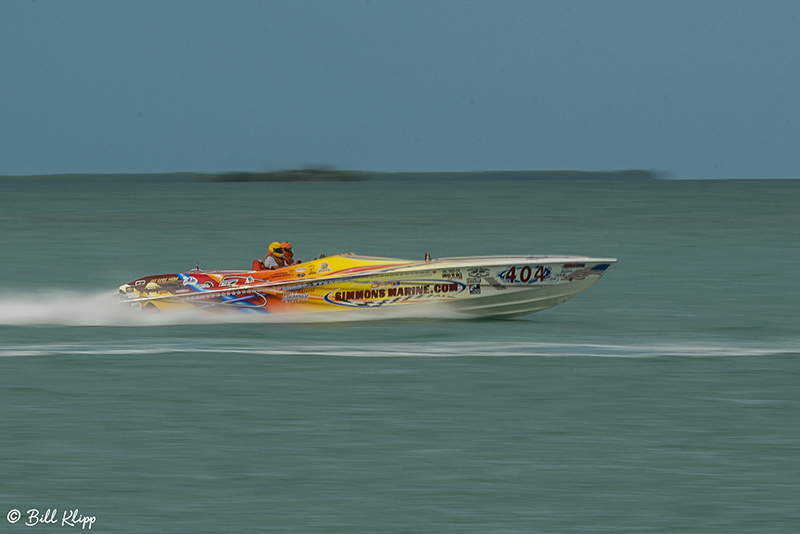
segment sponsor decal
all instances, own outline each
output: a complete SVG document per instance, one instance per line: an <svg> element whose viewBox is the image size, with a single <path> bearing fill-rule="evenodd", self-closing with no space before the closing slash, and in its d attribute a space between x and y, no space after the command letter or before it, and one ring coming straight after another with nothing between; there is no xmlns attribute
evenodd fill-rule
<svg viewBox="0 0 800 534"><path fill-rule="evenodd" d="M471 284L467 287L469 287L469 294L472 295L480 295L481 293L481 288L480 284Z"/></svg>
<svg viewBox="0 0 800 534"><path fill-rule="evenodd" d="M453 282L451 283L436 283L399 286L371 289L353 289L332 291L325 296L325 300L329 303L346 306L377 306L414 299L439 298L451 296L464 290L466 286L460 283Z"/></svg>
<svg viewBox="0 0 800 534"><path fill-rule="evenodd" d="M291 303L306 302L309 298L309 294L305 293L289 293L282 296L282 302Z"/></svg>
<svg viewBox="0 0 800 534"><path fill-rule="evenodd" d="M306 289L315 287L328 285L332 283L330 280L315 280L311 281L282 286L283 291L293 291L301 289Z"/></svg>
<svg viewBox="0 0 800 534"><path fill-rule="evenodd" d="M180 284L181 278L175 275L170 276L154 277L149 277L142 279L137 280L132 284L135 286L139 286L144 285L148 286L153 283L155 286L176 284Z"/></svg>
<svg viewBox="0 0 800 534"><path fill-rule="evenodd" d="M177 276L172 275L174 276L156 278L150 279L150 282L153 282L158 284L174 282L177 282L181 279Z"/></svg>
<svg viewBox="0 0 800 534"><path fill-rule="evenodd" d="M586 279L589 276L601 276L609 266L609 264L599 264L589 268L582 268L563 275L563 279L570 281L577 281Z"/></svg>
<svg viewBox="0 0 800 534"><path fill-rule="evenodd" d="M462 280L462 273L460 269L442 269L442 278L451 280L455 279Z"/></svg>
<svg viewBox="0 0 800 534"><path fill-rule="evenodd" d="M178 275L182 280L182 285L187 286L197 291L201 291L204 289L208 289L214 286L213 281L207 280L201 283L194 276L186 275ZM174 279L177 280L178 276Z"/></svg>
<svg viewBox="0 0 800 534"><path fill-rule="evenodd" d="M225 276L219 283L219 287L233 287L239 284L251 284L256 280L251 276L247 276L246 278L242 276Z"/></svg>
<svg viewBox="0 0 800 534"><path fill-rule="evenodd" d="M478 278L490 276L490 269L483 267L475 267L467 269L467 273L469 277Z"/></svg>
<svg viewBox="0 0 800 534"><path fill-rule="evenodd" d="M392 281L390 282L380 282L372 283L371 285L371 289L381 288L386 287L392 287L399 286L401 282L397 281Z"/></svg>

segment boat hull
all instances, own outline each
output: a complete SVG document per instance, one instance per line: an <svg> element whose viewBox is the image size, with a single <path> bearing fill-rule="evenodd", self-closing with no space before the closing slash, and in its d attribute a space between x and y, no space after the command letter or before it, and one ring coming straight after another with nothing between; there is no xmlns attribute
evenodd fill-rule
<svg viewBox="0 0 800 534"><path fill-rule="evenodd" d="M215 313L232 312L257 316L295 314L310 316L333 315L347 317L373 316L377 318L392 317L513 317L541 311L571 299L601 278L616 259L575 256L492 256L413 261L357 256L348 254L324 258L274 271L194 271L145 277L120 286L119 294L124 303L136 309L163 312L198 310Z"/></svg>

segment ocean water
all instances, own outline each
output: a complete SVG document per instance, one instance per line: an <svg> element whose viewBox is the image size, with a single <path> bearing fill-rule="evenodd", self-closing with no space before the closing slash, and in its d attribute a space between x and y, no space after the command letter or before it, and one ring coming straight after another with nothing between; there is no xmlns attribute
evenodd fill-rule
<svg viewBox="0 0 800 534"><path fill-rule="evenodd" d="M91 529L103 532L471 532L792 533L800 531L800 199L800 180L522 180L505 177L429 179L306 183L219 183L178 179L0 179L0 532L60 530L64 516L94 518ZM341 252L407 258L516 253L577 254L618 257L619 263L585 293L553 309L513 320L445 321L432 317L401 321L310 324L269 324L184 320L156 323L122 312L110 297L119 285L145 275L203 268L245 268L275 240L291 240L300 259Z"/></svg>

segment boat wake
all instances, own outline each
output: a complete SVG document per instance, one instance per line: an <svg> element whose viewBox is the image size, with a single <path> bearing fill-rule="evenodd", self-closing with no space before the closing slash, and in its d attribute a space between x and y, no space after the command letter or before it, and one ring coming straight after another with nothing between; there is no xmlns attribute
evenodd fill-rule
<svg viewBox="0 0 800 534"><path fill-rule="evenodd" d="M158 317L139 317L122 307L110 290L102 293L87 294L76 292L59 291L36 294L18 294L0 293L0 325L25 326L130 326L149 324L157 324Z"/></svg>
<svg viewBox="0 0 800 534"><path fill-rule="evenodd" d="M565 341L562 337L549 342L539 336L536 341L492 339L461 340L428 338L424 341L344 343L328 338L318 341L282 343L274 339L265 348L261 335L254 339L232 337L224 329L216 332L226 337L200 338L171 337L173 332L166 329L162 335L140 339L134 344L127 340L89 340L80 342L20 343L0 343L0 357L66 355L145 355L149 354L202 353L280 356L403 357L603 357L621 358L762 356L800 354L800 339L771 340L762 342L711 338L707 341L672 339L629 339L619 342L619 336L609 336L614 342L603 342L603 337L594 343ZM35 295L0 293L0 326L107 327L146 327L180 325L217 325L244 323L313 323L391 319L439 320L453 318L434 305L430 307L411 306L405 311L401 308L393 308L391 316L376 314L374 309L368 314L346 311L322 314L279 314L275 315L209 314L196 309L163 314L136 312L122 306L110 291L92 294L61 292ZM109 329L112 338L123 337Z"/></svg>
<svg viewBox="0 0 800 534"><path fill-rule="evenodd" d="M180 325L271 323L279 324L298 323L321 323L408 319L457 319L465 317L437 303L414 306L364 310L342 310L334 313L306 312L287 314L242 314L233 310L211 313L201 308L191 308L167 313L155 312L143 313L122 305L111 290L100 293L88 294L76 292L50 292L46 294L10 294L0 292L0 325L13 326L83 326L138 327Z"/></svg>

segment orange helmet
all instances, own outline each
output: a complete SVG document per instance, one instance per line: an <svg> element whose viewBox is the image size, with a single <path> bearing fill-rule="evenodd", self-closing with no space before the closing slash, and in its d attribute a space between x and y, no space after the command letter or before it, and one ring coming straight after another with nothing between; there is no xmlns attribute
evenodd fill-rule
<svg viewBox="0 0 800 534"><path fill-rule="evenodd" d="M282 247L283 251L292 254L293 252L291 243L288 242L284 242L279 245Z"/></svg>

